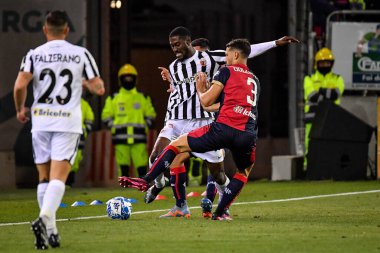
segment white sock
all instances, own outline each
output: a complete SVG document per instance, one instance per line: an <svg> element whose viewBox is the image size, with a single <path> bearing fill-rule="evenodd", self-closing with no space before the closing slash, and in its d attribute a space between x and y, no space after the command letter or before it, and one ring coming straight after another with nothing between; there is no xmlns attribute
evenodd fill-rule
<svg viewBox="0 0 380 253"><path fill-rule="evenodd" d="M219 183L215 183L215 185L218 191L219 195L218 204L219 204L223 196L224 191L227 186L230 182L229 178L226 175L226 180L224 184L222 185L217 184Z"/></svg>
<svg viewBox="0 0 380 253"><path fill-rule="evenodd" d="M42 218L46 225L48 232L48 236L52 233L57 233L56 224L56 213L57 209L58 209L63 197L65 189L65 185L62 181L54 179L50 181L47 188L44 196L43 203L40 213L40 217Z"/></svg>
<svg viewBox="0 0 380 253"><path fill-rule="evenodd" d="M164 173L160 173L162 174L159 174L157 178L154 181L155 185L157 188L161 188L165 187L165 182Z"/></svg>
<svg viewBox="0 0 380 253"><path fill-rule="evenodd" d="M43 200L48 184L48 182L42 182L44 183L39 183L37 187L37 199L39 206L40 210L41 209L43 204Z"/></svg>

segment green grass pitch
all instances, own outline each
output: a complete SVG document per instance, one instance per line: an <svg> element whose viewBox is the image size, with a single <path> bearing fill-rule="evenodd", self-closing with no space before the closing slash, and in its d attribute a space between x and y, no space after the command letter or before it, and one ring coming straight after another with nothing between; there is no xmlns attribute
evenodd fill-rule
<svg viewBox="0 0 380 253"><path fill-rule="evenodd" d="M230 222L214 221L202 219L199 204L201 197L188 197L188 204L191 208L192 219L177 218L171 219L159 219L158 216L164 213L174 205L170 188L166 188L162 194L169 198L148 204L143 203L143 194L133 189L111 188L93 188L67 189L63 201L68 207L59 209L57 215L60 220L57 224L62 238L61 248L55 249L49 248L49 251L66 252L195 252L312 252L380 252L380 185L379 181L347 182L322 181L318 182L277 182L260 181L248 183L230 209L234 220ZM0 195L0 252L36 252L33 243L34 239L29 222L35 219L38 213L35 189L20 189L18 190L1 190ZM133 213L128 221L112 220L106 217L105 205L89 206L90 202L96 199L105 202L116 195L137 199L137 203L133 204ZM88 206L78 207L69 206L75 201L84 201ZM189 187L187 191L203 192L205 187ZM339 193L350 193L345 195Z"/></svg>

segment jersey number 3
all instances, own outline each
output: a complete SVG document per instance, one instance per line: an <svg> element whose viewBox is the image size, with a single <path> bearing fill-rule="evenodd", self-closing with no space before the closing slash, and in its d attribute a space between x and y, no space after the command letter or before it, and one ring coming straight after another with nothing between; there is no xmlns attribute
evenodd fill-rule
<svg viewBox="0 0 380 253"><path fill-rule="evenodd" d="M253 85L253 89L251 89L252 95L252 100L250 95L247 95L247 102L253 106L254 107L256 106L257 102L257 85L254 79L249 77L248 77L247 81L247 85L250 86L251 84Z"/></svg>
<svg viewBox="0 0 380 253"><path fill-rule="evenodd" d="M51 80L49 86L45 92L38 100L39 103L53 104L53 99L50 95L54 89L56 82L56 75L53 70L47 68L42 70L39 79L40 81L44 80L46 76L49 76ZM56 98L58 103L62 105L64 105L68 103L71 97L72 92L71 85L71 84L73 80L73 75L71 71L67 69L63 69L58 76L63 77L68 77L66 82L64 83L64 87L65 87L67 91L67 95L63 98L59 95L54 98Z"/></svg>

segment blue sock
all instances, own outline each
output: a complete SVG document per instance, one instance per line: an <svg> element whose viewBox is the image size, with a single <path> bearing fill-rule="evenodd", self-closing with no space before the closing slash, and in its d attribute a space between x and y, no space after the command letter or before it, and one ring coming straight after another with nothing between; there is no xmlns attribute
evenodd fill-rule
<svg viewBox="0 0 380 253"><path fill-rule="evenodd" d="M176 156L179 152L177 148L173 146L170 145L165 148L157 158L148 172L143 178L145 180L149 183L151 182L167 169L168 169L170 165Z"/></svg>
<svg viewBox="0 0 380 253"><path fill-rule="evenodd" d="M186 170L184 166L180 167L170 169L170 181L174 196L176 200L176 206L181 207L183 207L186 202L186 186L185 188L186 180Z"/></svg>
<svg viewBox="0 0 380 253"><path fill-rule="evenodd" d="M223 196L215 212L216 215L221 216L226 209L232 204L235 199L239 194L247 181L246 177L240 174L235 174L234 178L232 179L225 189L224 192Z"/></svg>
<svg viewBox="0 0 380 253"><path fill-rule="evenodd" d="M207 179L206 194L206 198L207 198L213 202L215 198L217 191L216 185L215 187L216 182L213 177L212 174L210 174Z"/></svg>

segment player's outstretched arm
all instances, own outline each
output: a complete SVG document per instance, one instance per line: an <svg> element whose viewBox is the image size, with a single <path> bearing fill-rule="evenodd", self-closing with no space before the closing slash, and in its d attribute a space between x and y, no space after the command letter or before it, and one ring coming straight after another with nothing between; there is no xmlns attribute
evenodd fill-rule
<svg viewBox="0 0 380 253"><path fill-rule="evenodd" d="M24 123L25 123L31 119L25 115L29 110L30 109L25 107L25 103L27 94L27 87L31 80L32 80L33 76L31 73L27 72L19 72L14 86L14 97L15 107L17 114L17 118L19 122Z"/></svg>
<svg viewBox="0 0 380 253"><path fill-rule="evenodd" d="M296 44L301 42L296 38L292 36L285 36L275 41L277 47L278 46L282 46L290 44Z"/></svg>
<svg viewBox="0 0 380 253"><path fill-rule="evenodd" d="M96 95L100 96L104 95L105 91L104 84L103 80L99 77L95 77L91 79L90 79L86 82L84 82L84 83L88 89L92 94L96 94Z"/></svg>
<svg viewBox="0 0 380 253"><path fill-rule="evenodd" d="M262 54L263 53L269 50L278 46L283 46L285 45L298 43L300 42L297 38L290 36L285 36L275 41L273 41L260 43L251 45L251 52L248 58L252 58Z"/></svg>

